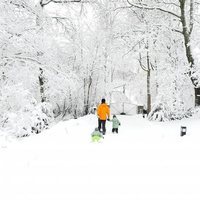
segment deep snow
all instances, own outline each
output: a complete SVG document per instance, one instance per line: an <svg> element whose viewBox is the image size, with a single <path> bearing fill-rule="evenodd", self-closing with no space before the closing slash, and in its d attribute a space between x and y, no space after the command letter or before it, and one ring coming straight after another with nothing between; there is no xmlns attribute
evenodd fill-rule
<svg viewBox="0 0 200 200"><path fill-rule="evenodd" d="M111 123L107 122L107 134L102 142L98 143L92 143L90 135L97 123L96 115L90 115L77 119L61 122L50 129L38 135L21 139L17 139L0 137L0 199L3 200L200 200L200 119L194 119L162 123L150 122L140 116L118 116L122 124L118 134L111 134ZM188 129L188 133L185 137L180 137L180 125L186 125Z"/></svg>

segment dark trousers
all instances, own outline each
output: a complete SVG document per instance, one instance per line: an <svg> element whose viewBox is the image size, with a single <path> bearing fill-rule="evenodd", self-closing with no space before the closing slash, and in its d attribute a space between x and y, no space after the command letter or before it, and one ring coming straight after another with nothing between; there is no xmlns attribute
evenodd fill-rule
<svg viewBox="0 0 200 200"><path fill-rule="evenodd" d="M118 132L118 128L112 128L112 133L116 132L117 134Z"/></svg>
<svg viewBox="0 0 200 200"><path fill-rule="evenodd" d="M106 120L102 120L98 119L98 128L100 132L102 130L103 135L106 133L106 129L105 124L106 126Z"/></svg>

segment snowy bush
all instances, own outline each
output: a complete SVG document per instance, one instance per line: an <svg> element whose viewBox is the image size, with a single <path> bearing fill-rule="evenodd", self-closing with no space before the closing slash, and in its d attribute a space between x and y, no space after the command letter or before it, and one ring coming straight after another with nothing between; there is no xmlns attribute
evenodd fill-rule
<svg viewBox="0 0 200 200"><path fill-rule="evenodd" d="M196 107L191 109L188 111L188 117L199 118L200 118L200 107Z"/></svg>
<svg viewBox="0 0 200 200"><path fill-rule="evenodd" d="M157 98L157 100L154 105L151 111L148 116L148 119L152 121L160 121L164 122L165 121L178 120L188 117L192 115L190 110L185 108L183 101L181 101L176 95L176 98L170 98L165 96L163 97Z"/></svg>
<svg viewBox="0 0 200 200"><path fill-rule="evenodd" d="M51 105L47 103L38 103L33 96L27 89L26 91L20 83L16 85L11 85L3 87L0 92L0 108L1 112L0 117L0 127L6 132L19 137L27 136L34 133L40 133L44 129L48 128L49 125L54 116L53 115Z"/></svg>
<svg viewBox="0 0 200 200"><path fill-rule="evenodd" d="M12 112L10 112L4 115L2 121L2 128L7 132L15 136L20 137L28 136L32 134L37 134L41 132L43 130L49 127L50 124L53 117L51 110L51 106L46 103L42 103L37 105L31 104L30 104L26 106L17 112L16 113Z"/></svg>
<svg viewBox="0 0 200 200"><path fill-rule="evenodd" d="M156 106L156 103L153 107L151 111L148 116L148 119L152 121L169 121L169 117L170 113L168 108L162 103L160 103L158 104Z"/></svg>

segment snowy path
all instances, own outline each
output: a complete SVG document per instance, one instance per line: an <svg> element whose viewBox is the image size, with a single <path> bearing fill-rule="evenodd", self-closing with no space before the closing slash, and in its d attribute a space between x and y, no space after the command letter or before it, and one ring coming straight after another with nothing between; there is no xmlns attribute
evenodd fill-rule
<svg viewBox="0 0 200 200"><path fill-rule="evenodd" d="M188 120L184 122L164 123L155 123L149 122L139 116L127 117L129 116L119 116L122 125L119 131L119 135L110 134L111 126L107 121L108 133L102 143L90 143L90 134L94 128L96 123L96 117L92 115L78 119L60 123L44 133L17 141L12 141L0 144L0 199L5 200L135 200L200 200L200 133L198 133L200 126L199 120ZM188 126L190 134L184 137L179 137L180 125L183 124Z"/></svg>

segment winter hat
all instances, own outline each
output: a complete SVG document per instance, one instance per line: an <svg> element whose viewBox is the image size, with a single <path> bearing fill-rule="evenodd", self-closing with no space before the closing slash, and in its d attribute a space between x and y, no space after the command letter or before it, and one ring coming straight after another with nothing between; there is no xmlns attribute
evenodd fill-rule
<svg viewBox="0 0 200 200"><path fill-rule="evenodd" d="M101 103L105 103L106 102L104 98L101 100Z"/></svg>
<svg viewBox="0 0 200 200"><path fill-rule="evenodd" d="M116 118L116 115L113 115L113 118Z"/></svg>

